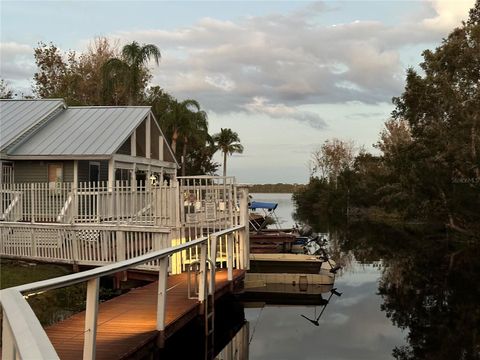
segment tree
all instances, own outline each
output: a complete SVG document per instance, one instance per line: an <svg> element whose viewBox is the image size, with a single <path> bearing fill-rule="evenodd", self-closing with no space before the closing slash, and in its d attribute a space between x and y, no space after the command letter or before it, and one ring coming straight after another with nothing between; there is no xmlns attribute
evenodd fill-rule
<svg viewBox="0 0 480 360"><path fill-rule="evenodd" d="M13 95L13 91L8 87L8 85L5 80L0 78L0 99L12 99L14 94Z"/></svg>
<svg viewBox="0 0 480 360"><path fill-rule="evenodd" d="M128 105L133 105L138 103L143 95L142 93L150 77L148 70L146 66L152 58L158 66L161 53L157 46L150 44L141 45L135 41L130 44L125 45L122 49L120 58L117 57L109 59L103 66L104 80L104 92L106 100L115 96L116 87L124 83L127 89Z"/></svg>
<svg viewBox="0 0 480 360"><path fill-rule="evenodd" d="M424 60L421 64L423 75L410 68L407 73L407 82L404 93L399 97L394 99L395 108L393 118L406 121L411 131L411 143L405 150L409 165L408 171L402 175L406 177L404 191L416 215L424 218L442 222L451 228L471 234L474 229L480 230L478 211L480 207L480 120L479 112L480 101L480 0L477 0L475 7L471 10L469 19L447 37L435 51L426 50L423 54Z"/></svg>
<svg viewBox="0 0 480 360"><path fill-rule="evenodd" d="M202 110L195 111L197 112L192 112L186 117L182 127L181 126L181 131L183 139L182 164L182 176L186 175L187 149L189 144L194 143L205 146L204 144L207 142L209 136L208 131L208 117L206 112Z"/></svg>
<svg viewBox="0 0 480 360"><path fill-rule="evenodd" d="M325 141L323 145L312 153L313 163L313 173L318 173L321 178L325 178L330 182L337 184L337 180L341 172L352 167L354 159L354 146L352 141L344 141L337 139L330 139Z"/></svg>
<svg viewBox="0 0 480 360"><path fill-rule="evenodd" d="M244 148L240 143L240 139L237 133L228 128L225 129L221 128L221 131L213 136L213 139L218 149L223 152L223 176L225 177L227 173L227 155L231 155L234 153L243 153Z"/></svg>
<svg viewBox="0 0 480 360"><path fill-rule="evenodd" d="M86 52L79 55L72 51L66 52L62 52L58 47L51 43L48 45L41 43L34 51L35 60L38 68L34 76L33 93L40 98L64 98L68 105L103 105L102 87L103 75L102 68L104 63L109 59L116 56L116 47L110 43L108 39L104 38L96 38L89 46Z"/></svg>

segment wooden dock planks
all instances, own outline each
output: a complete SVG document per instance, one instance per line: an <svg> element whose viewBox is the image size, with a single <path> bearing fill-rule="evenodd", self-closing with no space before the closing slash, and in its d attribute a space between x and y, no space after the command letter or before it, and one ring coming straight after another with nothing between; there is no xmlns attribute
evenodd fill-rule
<svg viewBox="0 0 480 360"><path fill-rule="evenodd" d="M157 338L158 334L156 327L157 288L159 284L155 282L143 287L134 289L127 293L100 304L98 318L96 354L96 359L122 359L126 358ZM199 314L200 306L198 300L187 298L187 274L169 276L168 281L166 325L165 334L167 338ZM46 328L47 333L58 354L61 359L82 359L84 335L85 313L83 312ZM215 296L217 297L229 290L230 283L227 279L227 270L216 271L216 287ZM242 280L245 274L244 270L233 270L234 282Z"/></svg>

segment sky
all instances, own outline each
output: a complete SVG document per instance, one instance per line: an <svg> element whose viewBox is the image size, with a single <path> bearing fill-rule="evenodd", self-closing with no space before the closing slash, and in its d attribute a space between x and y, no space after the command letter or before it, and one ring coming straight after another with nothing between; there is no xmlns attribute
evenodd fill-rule
<svg viewBox="0 0 480 360"><path fill-rule="evenodd" d="M158 67L151 64L152 84L160 86L179 99L195 98L208 113L211 134L228 127L238 133L246 151L228 158L227 171L242 183L307 183L309 178L311 153L327 139L353 140L357 146L375 152L373 145L393 109L391 98L402 94L408 67L418 68L423 50L433 49L466 17L475 0L391 1L216 1L8 1L0 0L0 75L15 92L30 94L35 68L33 50L39 42L52 42L63 50L84 51L95 37L106 36L121 45L133 41L158 45L163 56ZM214 160L222 162L218 153Z"/></svg>

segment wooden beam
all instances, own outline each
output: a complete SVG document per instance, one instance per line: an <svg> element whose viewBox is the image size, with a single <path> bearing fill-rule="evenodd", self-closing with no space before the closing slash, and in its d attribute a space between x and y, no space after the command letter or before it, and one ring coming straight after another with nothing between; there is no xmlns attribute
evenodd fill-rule
<svg viewBox="0 0 480 360"><path fill-rule="evenodd" d="M128 163L133 163L149 165L160 167L163 167L168 168L173 170L171 171L175 171L176 167L175 168L175 163L154 159L148 159L141 157L135 157L127 155L120 154L116 154L112 156L114 160L117 161Z"/></svg>

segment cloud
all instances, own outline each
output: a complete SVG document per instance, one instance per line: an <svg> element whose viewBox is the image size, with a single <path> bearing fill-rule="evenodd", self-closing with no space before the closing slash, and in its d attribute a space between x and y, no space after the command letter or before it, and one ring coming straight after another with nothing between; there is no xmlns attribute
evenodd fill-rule
<svg viewBox="0 0 480 360"><path fill-rule="evenodd" d="M391 97L400 94L403 88L405 67L413 64L401 64L400 54L403 47L437 41L455 25L459 25L461 17L466 17L469 1L463 1L457 10L452 3L433 1L428 17L420 21L407 21L391 26L378 21L356 21L344 24L324 25L318 19L318 15L326 11L336 11L323 3L313 3L291 13L244 17L234 21L226 21L209 18L202 19L192 26L167 31L156 29L115 33L124 42L134 40L157 44L163 50L163 59L159 68L153 68L155 80L179 98L198 98L205 108L219 113L242 111L261 113L278 118L285 117L292 118L316 128L325 128L325 123L318 115L298 110L301 105L336 104L354 101L371 104L390 101Z"/></svg>
<svg viewBox="0 0 480 360"><path fill-rule="evenodd" d="M35 71L35 67L33 57L33 49L29 45L21 44L14 42L5 42L0 44L0 76L8 81L12 81L30 79Z"/></svg>
<svg viewBox="0 0 480 360"><path fill-rule="evenodd" d="M423 24L427 28L436 31L448 31L460 25L461 21L465 19L466 10L474 7L475 0L431 0L431 5L437 15L432 18L423 19Z"/></svg>
<svg viewBox="0 0 480 360"><path fill-rule="evenodd" d="M403 64L400 55L403 49L412 45L436 43L465 17L474 0L454 1L440 1L425 2L426 12L421 14L421 19L408 19L392 25L377 21L357 21L329 25L322 22L322 14L343 11L339 5L334 8L331 4L323 2L312 3L288 13L241 17L234 20L221 20L209 17L200 19L192 25L170 30L154 28L131 31L120 31L110 34L112 38L117 39L123 44L134 40L158 45L162 52L162 60L159 67L152 66L153 80L178 98L197 98L206 110L221 113L241 112L262 113L274 118L291 118L318 129L325 129L325 123L318 114L301 110L302 106L325 104L343 104L354 101L366 104L377 104L390 101L391 97L400 94L403 88L405 67L415 64ZM31 78L34 72L33 50L30 46L16 43L2 43L1 48L1 75L12 83Z"/></svg>
<svg viewBox="0 0 480 360"><path fill-rule="evenodd" d="M326 123L320 116L313 112L300 110L296 108L287 106L284 104L275 104L269 103L267 99L260 97L254 97L252 102L248 103L244 107L249 113L262 114L275 118L293 119L317 129L323 129L327 127Z"/></svg>

